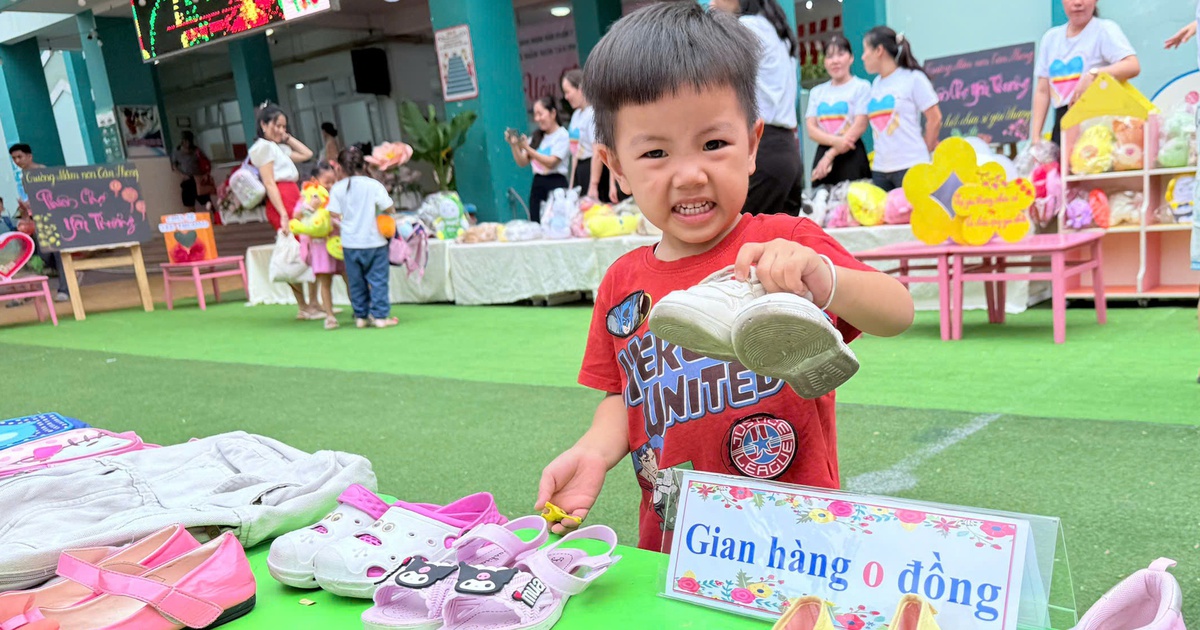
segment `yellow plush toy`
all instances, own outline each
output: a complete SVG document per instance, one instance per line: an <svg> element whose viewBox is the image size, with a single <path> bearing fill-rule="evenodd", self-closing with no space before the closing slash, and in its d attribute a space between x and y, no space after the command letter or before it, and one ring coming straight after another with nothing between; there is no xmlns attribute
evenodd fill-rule
<svg viewBox="0 0 1200 630"><path fill-rule="evenodd" d="M867 181L857 181L851 183L847 195L847 199L851 214L858 223L863 226L875 226L883 223L887 199L887 192Z"/></svg>
<svg viewBox="0 0 1200 630"><path fill-rule="evenodd" d="M344 255L341 238L339 235L326 239L326 248L331 257L339 261L344 260Z"/></svg>
<svg viewBox="0 0 1200 630"><path fill-rule="evenodd" d="M606 204L596 204L583 213L583 217L585 225L590 235L595 238L604 238L628 235L636 232L640 221L639 215L633 214L617 214L612 207Z"/></svg>
<svg viewBox="0 0 1200 630"><path fill-rule="evenodd" d="M301 191L301 198L294 211L296 218L289 221L289 228L293 234L305 235L315 238L326 238L332 231L332 221L331 216L326 207L329 199L329 193L324 187L314 181L310 181L304 185Z"/></svg>
<svg viewBox="0 0 1200 630"><path fill-rule="evenodd" d="M1104 124L1097 124L1084 130L1074 148L1071 155L1070 162L1072 174L1098 174L1112 171L1114 164L1114 153L1116 149L1116 137L1110 125Z"/></svg>

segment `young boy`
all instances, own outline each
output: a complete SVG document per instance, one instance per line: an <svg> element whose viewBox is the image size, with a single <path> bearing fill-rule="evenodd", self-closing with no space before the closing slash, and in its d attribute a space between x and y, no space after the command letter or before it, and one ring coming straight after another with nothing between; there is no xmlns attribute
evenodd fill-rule
<svg viewBox="0 0 1200 630"><path fill-rule="evenodd" d="M600 155L626 193L633 194L647 219L664 232L660 244L623 255L607 272L598 293L579 383L606 392L587 434L543 470L536 508L548 501L582 519L596 501L607 471L630 454L642 488L639 547L660 550L664 527L662 499L656 496L652 472L673 466L832 488L839 486L833 393L806 401L780 379L756 374L741 365L683 350L646 330L650 307L673 291L687 289L735 263L735 278L717 276L704 283L710 301L697 305L721 320L760 294L804 296L825 307L847 342L862 331L883 336L900 334L911 324L914 309L908 292L897 281L860 263L812 222L784 215L742 215L763 125L756 117L757 40L733 17L686 2L651 4L619 21L589 55L585 80L595 111ZM756 266L757 283L744 282Z"/></svg>

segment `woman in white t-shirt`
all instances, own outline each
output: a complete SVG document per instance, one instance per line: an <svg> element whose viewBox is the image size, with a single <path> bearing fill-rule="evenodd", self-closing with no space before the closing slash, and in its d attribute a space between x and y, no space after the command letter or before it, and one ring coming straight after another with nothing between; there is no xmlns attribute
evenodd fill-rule
<svg viewBox="0 0 1200 630"><path fill-rule="evenodd" d="M885 26L878 26L869 31L863 40L864 50L862 58L867 72L878 75L873 82L867 107L868 121L873 131L875 154L872 170L872 182L887 191L902 187L904 176L912 166L930 161L930 153L937 144L942 121L939 99L929 79L912 52L911 45L904 36ZM921 124L922 113L926 121L923 130Z"/></svg>
<svg viewBox="0 0 1200 630"><path fill-rule="evenodd" d="M843 35L833 35L824 46L824 63L831 80L815 87L810 93L806 115L806 128L809 136L819 145L814 155L812 179L812 186L832 186L844 181L870 179L871 173L867 153L861 138L868 128L867 109L870 98L871 85L867 81L852 74L850 68L854 59L850 42Z"/></svg>
<svg viewBox="0 0 1200 630"><path fill-rule="evenodd" d="M1177 48L1196 36L1198 27L1200 23L1200 2L1197 2L1196 11L1196 19L1179 31L1165 42L1165 48ZM1191 265L1191 270L1200 272L1200 213L1193 213L1190 251ZM1200 39L1198 39L1197 60L1198 67L1200 67ZM1200 109L1197 109L1197 118L1200 119ZM1200 316L1200 304L1198 304L1198 316ZM1200 173L1197 173L1197 180L1200 181ZM1200 376L1196 379L1200 382ZM1197 189L1200 190L1200 184Z"/></svg>
<svg viewBox="0 0 1200 630"><path fill-rule="evenodd" d="M300 192L298 187L299 173L296 163L311 160L314 153L302 143L288 133L287 117L279 107L273 104L267 104L260 109L256 117L258 138L249 150L249 161L259 172L267 196L266 213L268 220L277 231L289 232L288 223L292 212L300 198ZM323 319L325 315L307 303L301 285L290 284L299 308L297 319Z"/></svg>
<svg viewBox="0 0 1200 630"><path fill-rule="evenodd" d="M1044 34L1039 47L1034 72L1037 82L1033 103L1031 137L1036 141L1040 139L1052 103L1055 109L1055 119L1051 140L1060 145L1061 127L1059 121L1073 103L1091 84L1100 72L1105 72L1119 80L1129 80L1140 74L1140 65L1134 49L1120 27L1114 21L1098 18L1097 0L1063 0L1062 4L1068 19L1067 24L1052 28Z"/></svg>
<svg viewBox="0 0 1200 630"><path fill-rule="evenodd" d="M529 209L532 222L540 221L541 206L553 190L568 187L567 175L570 167L570 134L559 122L559 110L553 99L547 96L535 102L533 107L534 121L539 126L531 141L524 136L509 137L514 160L522 167L532 165L534 175L529 198Z"/></svg>
<svg viewBox="0 0 1200 630"><path fill-rule="evenodd" d="M787 22L785 14L777 0L711 0L711 7L739 16L739 22L753 32L760 44L759 66L756 81L756 97L759 117L765 125L755 159L756 169L751 176L745 211L754 214L784 213L798 215L802 203L803 169L797 132L798 40Z"/></svg>

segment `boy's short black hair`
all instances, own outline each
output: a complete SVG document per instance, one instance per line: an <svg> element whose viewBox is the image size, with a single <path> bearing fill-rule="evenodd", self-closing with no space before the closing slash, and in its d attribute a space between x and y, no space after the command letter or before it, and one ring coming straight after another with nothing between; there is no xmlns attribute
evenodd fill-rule
<svg viewBox="0 0 1200 630"><path fill-rule="evenodd" d="M594 109L598 142L611 146L615 143L615 115L622 106L648 104L684 88L704 89L727 86L733 89L751 127L757 119L756 83L760 45L753 33L739 23L736 17L719 11L706 10L693 0L652 4L636 11L618 21L591 52L586 62L584 81L588 98Z"/></svg>
<svg viewBox="0 0 1200 630"><path fill-rule="evenodd" d="M31 155L33 152L31 146L28 144L22 143L18 143L12 145L9 149L10 156L12 153L21 152Z"/></svg>

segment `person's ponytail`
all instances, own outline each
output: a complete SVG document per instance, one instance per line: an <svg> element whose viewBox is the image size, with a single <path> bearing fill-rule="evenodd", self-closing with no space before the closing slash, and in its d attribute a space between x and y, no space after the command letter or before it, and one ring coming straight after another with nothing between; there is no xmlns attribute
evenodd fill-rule
<svg viewBox="0 0 1200 630"><path fill-rule="evenodd" d="M898 67L904 68L925 73L924 69L912 52L911 43L903 33L899 34L888 26L877 26L868 32L865 39L872 47L882 47L887 54L892 57Z"/></svg>
<svg viewBox="0 0 1200 630"><path fill-rule="evenodd" d="M897 35L898 42L897 46L898 50L898 54L895 59L898 66L924 73L923 67L912 52L911 44L904 34Z"/></svg>
<svg viewBox="0 0 1200 630"><path fill-rule="evenodd" d="M790 27L783 9L777 0L739 0L741 15L760 15L769 21L775 29L778 36L788 47L789 55L794 58L799 58L799 42L797 37Z"/></svg>

